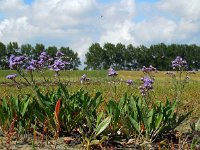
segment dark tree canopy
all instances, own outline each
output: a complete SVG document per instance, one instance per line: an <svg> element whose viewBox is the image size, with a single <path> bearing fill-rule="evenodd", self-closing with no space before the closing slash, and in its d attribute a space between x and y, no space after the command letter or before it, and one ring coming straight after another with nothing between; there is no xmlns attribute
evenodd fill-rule
<svg viewBox="0 0 200 150"><path fill-rule="evenodd" d="M105 43L102 47L100 44L96 43L90 46L88 51L85 56L86 56L86 69L107 69L111 67L115 67L114 68L120 70L138 70L143 66L147 66L152 65L158 69L159 70L172 70L171 63L171 61L175 59L177 57L175 56L180 56L185 59L188 63L189 69L197 70L200 69L200 47L196 45L176 44L166 45L162 43L156 45L152 45L149 47L147 47L143 45L135 47L132 44L126 45L119 43L115 45L111 43Z"/></svg>

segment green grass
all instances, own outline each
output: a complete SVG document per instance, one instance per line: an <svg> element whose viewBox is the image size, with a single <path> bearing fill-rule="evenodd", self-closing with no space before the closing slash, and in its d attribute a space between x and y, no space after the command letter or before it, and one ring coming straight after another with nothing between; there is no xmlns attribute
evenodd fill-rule
<svg viewBox="0 0 200 150"><path fill-rule="evenodd" d="M118 75L117 80L121 81L125 81L131 78L134 82L134 87L127 86L125 82L115 82L116 90L116 95L114 92L114 85L111 81L111 78L107 76L107 70L97 71L98 70L92 71L84 71L79 70L75 71L65 71L61 72L61 79L62 83L70 81L72 82L68 86L69 92L73 92L81 88L85 89L92 94L97 90L103 93L104 100L106 101L112 98L118 99L122 95L126 92L130 94L135 94L140 95L138 88L141 83L140 79L143 75L143 73L138 71L118 71ZM195 117L200 116L200 86L200 72L195 73L197 74L192 75L190 80L188 84L187 83L181 98L181 107L180 111L183 112L193 110L192 116ZM151 95L155 101L165 101L167 98L173 101L175 97L173 87L172 81L171 77L164 74L166 72L160 72L155 74L155 78L154 89L151 94ZM0 70L0 97L11 95L11 94L16 96L20 94L30 94L35 95L32 86L24 87L19 91L13 83L9 79L5 79L6 75L16 73L15 71L9 70ZM45 71L45 77L49 79L52 83L57 81L54 76L54 71ZM80 77L85 73L89 79L90 77L90 82L85 84L80 84ZM41 82L44 79L37 73L35 73L34 76L37 81ZM46 85L48 86L43 86L44 90L56 88L56 85ZM24 81L21 77L17 77L18 82Z"/></svg>

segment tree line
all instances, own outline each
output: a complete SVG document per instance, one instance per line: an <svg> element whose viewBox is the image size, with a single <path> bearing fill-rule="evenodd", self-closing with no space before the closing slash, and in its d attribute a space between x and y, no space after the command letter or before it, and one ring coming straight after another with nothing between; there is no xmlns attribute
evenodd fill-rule
<svg viewBox="0 0 200 150"><path fill-rule="evenodd" d="M59 50L63 53L70 58L70 68L76 70L81 64L80 58L78 57L78 53L73 51L73 50L68 47L64 47L58 48L55 46L50 46L46 48L44 48L46 47L42 44L37 43L34 47L30 44L24 44L20 46L19 46L17 42L9 42L6 46L4 43L0 42L0 69L9 69L9 67L8 60L11 55L23 55L33 59L38 59L38 58L41 53L41 52L46 51L49 55L49 56L53 57L55 56L57 51Z"/></svg>
<svg viewBox="0 0 200 150"><path fill-rule="evenodd" d="M171 62L176 56L180 56L186 60L188 64L188 69L192 70L196 70L200 69L200 46L193 44L189 45L185 44L173 44L167 45L163 43L158 44L147 47L143 45L135 47L131 44L127 45L120 43L114 44L110 43L106 43L102 46L98 43L93 43L89 48L87 53L85 55L86 59L84 63L85 65L85 69L95 70L102 69L107 69L111 67L117 70L138 70L144 66L152 65L159 70L172 70L171 66ZM16 55L23 55L31 57L33 59L37 59L42 51L46 51L51 57L55 56L58 49L71 59L71 69L78 69L81 64L80 58L78 57L78 53L73 51L70 47L60 47L52 46L46 47L42 44L37 43L34 47L30 44L24 44L19 46L17 42L11 42L6 45L0 41L0 69L9 69L8 62L9 57L13 54Z"/></svg>
<svg viewBox="0 0 200 150"><path fill-rule="evenodd" d="M89 50L86 54L86 59L85 63L86 67L85 69L107 69L111 67L112 67L118 70L138 70L144 66L147 66L152 65L158 69L159 70L172 70L171 63L171 61L175 59L177 57L175 56L180 56L187 61L188 65L188 69L192 70L196 70L200 69L200 46L198 46L194 44L189 45L185 44L173 44L167 45L163 43L158 44L156 45L152 45L149 47L147 47L143 45L135 47L132 44L126 45L120 43L114 44L110 43L106 43L102 46L98 43L94 43L89 48Z"/></svg>

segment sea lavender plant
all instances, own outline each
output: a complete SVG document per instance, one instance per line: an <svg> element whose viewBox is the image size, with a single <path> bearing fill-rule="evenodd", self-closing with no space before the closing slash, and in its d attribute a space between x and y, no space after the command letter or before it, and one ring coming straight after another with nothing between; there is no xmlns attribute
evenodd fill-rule
<svg viewBox="0 0 200 150"><path fill-rule="evenodd" d="M189 75L194 72L189 73L191 72L188 71L187 73L186 71L188 67L186 60L185 61L182 57L178 56L172 61L171 62L171 66L175 72L166 72L165 74L169 75L171 76L173 80L173 84L175 89L175 94L176 94L175 96L179 103L180 99L180 98L185 87L185 86L189 79Z"/></svg>
<svg viewBox="0 0 200 150"><path fill-rule="evenodd" d="M143 81L143 83L139 88L142 95L142 96L146 96L150 90L154 89L153 88L152 84L154 83L153 79L152 79L149 77L144 77L140 79L142 80L140 81Z"/></svg>
<svg viewBox="0 0 200 150"><path fill-rule="evenodd" d="M15 70L20 69L22 69L20 67L22 66L24 62L23 62L26 58L23 56L19 56L11 55L9 59L9 65L10 69L17 69Z"/></svg>
<svg viewBox="0 0 200 150"><path fill-rule="evenodd" d="M51 69L55 71L55 75L58 79L60 82L60 71L65 69L65 62L60 59L56 59L54 62L54 64L49 67L53 68Z"/></svg>
<svg viewBox="0 0 200 150"><path fill-rule="evenodd" d="M157 73L158 72L156 68L151 65L148 67L142 66L144 67L140 70L145 74L145 77L143 77L142 76L141 81L143 81L142 85L139 87L141 95L142 95L143 97L148 96L150 95L148 94L150 90L154 89L153 88L152 84L153 84L155 79L154 77L154 73Z"/></svg>
<svg viewBox="0 0 200 150"><path fill-rule="evenodd" d="M27 85L31 85L31 82L27 79L24 71L22 70L25 68L25 64L28 63L25 61L29 60L24 56L19 56L11 55L9 59L9 65L10 69L16 70L21 77L29 84Z"/></svg>
<svg viewBox="0 0 200 150"><path fill-rule="evenodd" d="M175 58L176 59L171 62L172 64L172 68L175 70L182 71L187 68L187 64L186 59L185 61L182 57L178 56Z"/></svg>
<svg viewBox="0 0 200 150"><path fill-rule="evenodd" d="M11 80L15 80L15 79L17 76L17 74L10 74L12 75L7 75L6 78Z"/></svg>
<svg viewBox="0 0 200 150"><path fill-rule="evenodd" d="M129 86L133 85L133 81L129 79L129 80L126 81L127 85Z"/></svg>

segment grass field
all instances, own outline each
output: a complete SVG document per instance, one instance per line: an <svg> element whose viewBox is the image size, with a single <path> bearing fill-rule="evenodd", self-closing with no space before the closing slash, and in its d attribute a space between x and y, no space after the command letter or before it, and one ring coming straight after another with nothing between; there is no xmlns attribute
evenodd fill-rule
<svg viewBox="0 0 200 150"><path fill-rule="evenodd" d="M30 85L26 85L24 78L18 76L14 81L6 78L7 75L16 73L15 71L9 70L0 70L0 103L2 107L0 107L1 120L0 125L0 133L4 131L4 136L0 141L0 147L7 144L7 149L11 146L17 147L20 144L13 144L11 138L15 131L26 135L30 130L30 141L38 143L39 148L46 134L47 147L49 146L48 137L54 143L59 136L59 132L66 136L71 135L76 129L80 138L74 138L76 141L81 142L83 147L87 143L86 148L93 147L92 141L99 141L98 138L112 143L112 138L117 137L118 131L122 130L123 135L119 141L124 143L125 148L130 138L140 141L141 146L146 140L152 142L150 139L157 138L155 135L161 127L164 135L164 127L171 125L167 132L168 134L176 122L178 118L171 115L174 113L180 116L192 111L189 117L184 120L181 125L175 127L181 134L174 140L170 141L170 137L160 137L169 142L163 145L172 150L172 146L166 146L172 143L182 145L189 146L192 142L183 135L190 135L195 140L195 136L190 124L196 123L200 115L200 71L190 75L189 81L185 83L185 87L179 98L178 105L171 105L176 99L176 92L172 78L163 72L159 72L154 75L153 91L151 90L147 98L142 97L139 88L142 84L141 78L145 75L140 71L118 71L118 76L109 78L107 70L97 71L64 71L60 72L60 82L62 83L58 88L58 77L54 76L54 71L45 71L44 76L47 80L44 82L43 76L38 73L34 73L35 84ZM84 73L90 79L82 84L80 79ZM62 148L66 146L66 144L60 135L59 141ZM97 107L99 98L97 95L98 91L102 93L100 97L102 103ZM126 80L133 80L133 85L127 85ZM110 132L110 139L104 139L102 138ZM42 140L38 141L35 137L36 133ZM130 119L136 116L137 123ZM137 121L137 115L141 117L142 119ZM99 113L96 119L94 113ZM30 80L28 73L26 77ZM128 100L129 94L132 97ZM96 146L101 145L100 141ZM19 120L14 120L19 116ZM50 129L46 132L46 127ZM102 136L98 136L102 131ZM28 143L24 143L23 148ZM32 149L36 146L32 144ZM85 92L82 96L81 91ZM59 129L61 124L62 130ZM124 96L126 92L128 96ZM176 134L174 131L172 136ZM144 138L145 132L147 136ZM132 124L130 127L130 120ZM53 136L54 131L56 134ZM143 103L145 105L139 105ZM105 116L103 120L102 116ZM156 141L154 144L156 147ZM58 144L52 144L55 146Z"/></svg>
<svg viewBox="0 0 200 150"><path fill-rule="evenodd" d="M139 71L118 71L118 75L116 80L121 82L115 82L116 90L116 94L114 94L114 85L109 81L113 80L107 76L107 70L97 71L82 71L78 70L76 71L65 71L61 72L61 81L64 83L70 82L68 85L68 90L73 92L81 88L86 90L91 93L92 93L98 90L103 93L104 99L106 101L113 98L118 98L126 92L130 94L134 94L138 95L140 94L138 88L141 83L140 78L145 75ZM200 86L200 72L196 72L196 74L192 74L189 81L186 85L183 93L181 96L181 107L180 111L186 111L193 110L192 117L196 117L200 116ZM155 74L155 78L154 89L151 93L152 96L155 101L165 101L167 98L171 100L175 99L175 93L171 77L166 75L165 76L165 72L159 72ZM11 74L17 72L10 70L0 70L0 98L9 95L17 95L22 93L25 94L32 94L34 95L32 86L25 87L21 87L23 88L19 91L13 83L8 79L6 79L6 75ZM52 71L45 72L45 77L51 82L55 82L57 81L54 76L54 72ZM90 80L88 83L82 84L80 82L80 77L85 73ZM33 75L38 83L43 81L43 79L37 72ZM124 82L129 79L133 80L134 84L132 87L129 86ZM45 86L41 86L45 89L50 89L57 87L53 85L47 85ZM22 82L23 78L17 77L17 82Z"/></svg>

